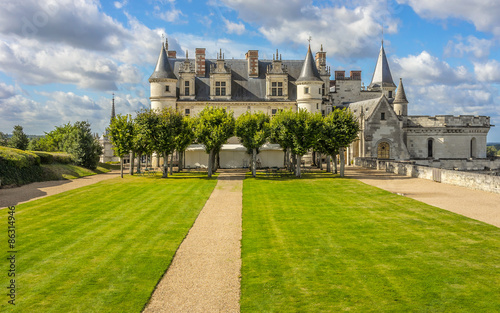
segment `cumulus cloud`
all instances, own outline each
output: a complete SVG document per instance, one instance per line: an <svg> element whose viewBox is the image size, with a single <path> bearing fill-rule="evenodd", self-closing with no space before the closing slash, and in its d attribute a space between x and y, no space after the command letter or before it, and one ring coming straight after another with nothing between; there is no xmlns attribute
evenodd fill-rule
<svg viewBox="0 0 500 313"><path fill-rule="evenodd" d="M488 60L487 62L481 63L478 62L474 63L474 72L478 81L483 82L496 82L496 83L500 82L500 63L496 60Z"/></svg>
<svg viewBox="0 0 500 313"><path fill-rule="evenodd" d="M465 20L474 24L477 30L481 31L490 32L500 37L500 25L498 22L498 16L500 16L500 1L468 0L454 0L452 5L449 0L397 0L398 3L404 3L410 5L416 13L425 18L435 18L440 19L457 18Z"/></svg>
<svg viewBox="0 0 500 313"><path fill-rule="evenodd" d="M377 37L381 38L383 24L387 32L397 32L398 20L391 16L390 8L385 0L371 1L357 1L356 5L344 6L329 6L325 4L321 6L314 5L312 1L292 0L269 1L265 0L246 1L232 0L221 0L226 6L238 12L239 18L246 22L260 25L259 32L273 44L291 43L301 45L306 45L308 37L312 35L312 49L317 51L322 43L327 52L334 56L347 58L366 57L376 54L378 43Z"/></svg>
<svg viewBox="0 0 500 313"><path fill-rule="evenodd" d="M120 9L127 5L128 1L126 0L125 0L121 2L117 1L115 1L114 4L115 8Z"/></svg>
<svg viewBox="0 0 500 313"><path fill-rule="evenodd" d="M224 19L224 22L226 26L226 29L227 33L231 34L234 33L238 35L242 35L245 31L245 25L240 22L238 23L232 22L226 19Z"/></svg>
<svg viewBox="0 0 500 313"><path fill-rule="evenodd" d="M128 34L122 25L100 11L97 3L80 0L51 0L47 1L25 0L16 2L3 1L0 13L0 33L7 35L14 35L18 37L35 39L41 42L62 43L84 49L107 51L116 49L120 42L119 38L127 38Z"/></svg>
<svg viewBox="0 0 500 313"><path fill-rule="evenodd" d="M412 85L421 85L440 84L447 85L463 83L470 80L470 76L466 68L462 66L458 66L457 68L453 68L447 63L438 59L437 57L431 55L426 51L424 51L418 55L409 55L408 57L398 58L393 58L393 64L392 71L397 75L394 77L402 77Z"/></svg>
<svg viewBox="0 0 500 313"><path fill-rule="evenodd" d="M470 55L474 57L479 59L488 57L490 53L490 49L494 46L493 40L484 39L480 39L474 36L469 36L465 38L461 36L457 36L454 41L450 40L445 48L445 56L462 57L465 55Z"/></svg>
<svg viewBox="0 0 500 313"><path fill-rule="evenodd" d="M12 97L15 95L15 87L11 85L8 85L2 82L0 82L0 99L4 99Z"/></svg>

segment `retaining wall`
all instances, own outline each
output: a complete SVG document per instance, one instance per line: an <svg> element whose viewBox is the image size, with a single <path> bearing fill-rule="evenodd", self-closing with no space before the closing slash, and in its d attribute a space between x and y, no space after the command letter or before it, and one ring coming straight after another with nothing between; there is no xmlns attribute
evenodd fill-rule
<svg viewBox="0 0 500 313"><path fill-rule="evenodd" d="M424 166L415 164L411 162L405 162L387 161L368 158L355 158L354 164L357 166L376 169L410 177L420 178L464 187L474 189L497 193L500 193L500 176L496 176L484 174L464 172L460 171L443 169Z"/></svg>

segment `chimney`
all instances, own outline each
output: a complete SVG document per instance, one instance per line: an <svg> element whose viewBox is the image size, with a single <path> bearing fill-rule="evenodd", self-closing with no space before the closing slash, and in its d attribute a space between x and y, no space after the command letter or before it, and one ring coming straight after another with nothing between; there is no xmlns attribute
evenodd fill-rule
<svg viewBox="0 0 500 313"><path fill-rule="evenodd" d="M199 77L205 77L206 73L205 62L205 48L196 48L195 51L195 62L196 76Z"/></svg>
<svg viewBox="0 0 500 313"><path fill-rule="evenodd" d="M335 71L335 80L344 80L345 78L345 71Z"/></svg>
<svg viewBox="0 0 500 313"><path fill-rule="evenodd" d="M361 71L350 71L350 79L353 80L361 80Z"/></svg>
<svg viewBox="0 0 500 313"><path fill-rule="evenodd" d="M321 44L321 48L319 52L317 52L315 56L316 66L321 73L323 71L321 70L326 70L326 52L323 51L323 47Z"/></svg>
<svg viewBox="0 0 500 313"><path fill-rule="evenodd" d="M248 66L248 71L249 77L258 77L259 75L258 50L249 50L245 55L247 60Z"/></svg>
<svg viewBox="0 0 500 313"><path fill-rule="evenodd" d="M168 58L172 58L175 59L176 57L176 52L175 50L173 51L167 51L167 54Z"/></svg>

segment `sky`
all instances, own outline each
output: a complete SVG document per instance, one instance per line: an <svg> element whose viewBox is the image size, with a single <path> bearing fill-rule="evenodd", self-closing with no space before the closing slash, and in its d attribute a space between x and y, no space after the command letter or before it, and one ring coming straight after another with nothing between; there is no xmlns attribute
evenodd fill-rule
<svg viewBox="0 0 500 313"><path fill-rule="evenodd" d="M207 58L214 58L221 48L226 58L244 59L247 50L259 50L259 59L271 59L277 48L283 59L300 60L305 58L310 37L313 54L323 46L331 70L361 70L364 84L369 86L382 39L395 83L402 77L409 104L409 115L490 115L492 127L488 135L488 142L500 142L500 0L454 0L452 6L450 0L355 0L351 1L303 0L146 0L142 1L52 0L0 0L0 125L0 132L11 133L14 125L22 125L26 134L41 135L69 122L90 121L93 132L101 134L109 123L113 93L117 114L135 114L138 110L150 107L148 78L152 73L165 35L169 42L169 50L176 50L178 58L185 58L186 49L192 59L196 48L206 48Z"/></svg>

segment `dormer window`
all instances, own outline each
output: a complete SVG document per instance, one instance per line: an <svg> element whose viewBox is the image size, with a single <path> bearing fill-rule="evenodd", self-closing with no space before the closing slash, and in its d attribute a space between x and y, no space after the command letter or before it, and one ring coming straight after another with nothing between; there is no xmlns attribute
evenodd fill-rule
<svg viewBox="0 0 500 313"><path fill-rule="evenodd" d="M215 87L216 85L215 91L215 95L218 96L225 96L226 94L226 82L222 81L217 81Z"/></svg>
<svg viewBox="0 0 500 313"><path fill-rule="evenodd" d="M283 96L283 82L272 82L272 87L271 92L272 96Z"/></svg>
<svg viewBox="0 0 500 313"><path fill-rule="evenodd" d="M185 95L189 95L190 94L189 81L185 81Z"/></svg>

